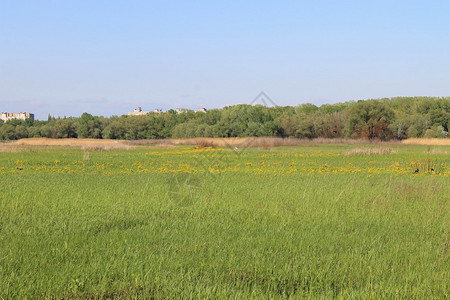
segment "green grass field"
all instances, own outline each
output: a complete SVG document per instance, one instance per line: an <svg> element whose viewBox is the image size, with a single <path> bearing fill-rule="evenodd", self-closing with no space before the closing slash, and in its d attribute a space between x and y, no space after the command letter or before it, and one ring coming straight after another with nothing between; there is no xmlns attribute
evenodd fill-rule
<svg viewBox="0 0 450 300"><path fill-rule="evenodd" d="M306 147L255 148L232 150L181 146L175 149L140 148L129 150L87 151L76 148L50 147L23 148L22 152L0 153L0 299L45 298L107 298L204 299L239 298L342 298L375 299L384 298L441 299L450 297L450 148L443 146L393 146L393 154L345 155L351 149L371 146L353 145L313 145Z"/></svg>

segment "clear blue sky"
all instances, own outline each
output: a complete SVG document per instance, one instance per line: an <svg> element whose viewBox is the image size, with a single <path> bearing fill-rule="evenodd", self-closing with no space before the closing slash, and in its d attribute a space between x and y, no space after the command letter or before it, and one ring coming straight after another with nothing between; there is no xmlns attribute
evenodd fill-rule
<svg viewBox="0 0 450 300"><path fill-rule="evenodd" d="M195 109L200 107L213 108L240 103L250 103L260 91L264 91L279 105L295 105L307 102L319 104L361 99L400 96L450 96L450 1L227 1L47 0L0 0L0 111L33 111L39 119L45 119L48 113L57 116L78 116L85 111L98 115L120 115L140 105L147 110L182 107Z"/></svg>

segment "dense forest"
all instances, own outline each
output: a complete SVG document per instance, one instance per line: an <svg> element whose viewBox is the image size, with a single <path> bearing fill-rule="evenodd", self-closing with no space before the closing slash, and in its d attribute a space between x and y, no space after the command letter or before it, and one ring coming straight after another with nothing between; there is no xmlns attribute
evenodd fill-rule
<svg viewBox="0 0 450 300"><path fill-rule="evenodd" d="M151 113L141 116L113 116L109 117L95 116L85 112L81 117L57 118L49 116L47 121L31 120L11 120L6 122L0 121L0 140L11 140L30 137L67 138L94 138L117 139L155 139L201 137L231 137L270 136L304 138L361 138L387 140L415 137L430 137L447 138L450 124L450 97L443 98L423 97L398 97L394 98L363 100L317 106L308 103L292 107L267 107L260 105L237 105L201 112L187 111L179 114L172 110L160 113Z"/></svg>

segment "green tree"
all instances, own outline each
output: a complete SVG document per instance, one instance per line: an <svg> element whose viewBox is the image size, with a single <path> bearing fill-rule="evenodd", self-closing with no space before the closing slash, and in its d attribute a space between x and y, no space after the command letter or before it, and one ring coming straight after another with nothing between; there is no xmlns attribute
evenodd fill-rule
<svg viewBox="0 0 450 300"><path fill-rule="evenodd" d="M40 136L50 138L56 138L56 132L53 127L49 124L45 124L47 125L43 125L40 129Z"/></svg>
<svg viewBox="0 0 450 300"><path fill-rule="evenodd" d="M125 139L125 128L120 120L121 119L115 119L110 123L103 129L102 136L107 139Z"/></svg>
<svg viewBox="0 0 450 300"><path fill-rule="evenodd" d="M394 119L395 115L393 111L385 104L378 101L370 100L368 101L360 101L349 107L349 116L346 129L348 137L359 138L377 139L386 140L391 138L393 134L389 126Z"/></svg>
<svg viewBox="0 0 450 300"><path fill-rule="evenodd" d="M28 136L28 132L25 126L21 125L19 125L15 127L15 139L20 139L29 137Z"/></svg>
<svg viewBox="0 0 450 300"><path fill-rule="evenodd" d="M75 138L77 137L76 130L77 132L76 124L70 119L59 119L61 120L56 120L54 127L56 134L56 138Z"/></svg>
<svg viewBox="0 0 450 300"><path fill-rule="evenodd" d="M448 124L450 117L450 113L448 113L442 109L432 109L434 110L430 110L428 114L429 114L431 123L434 126L442 126L446 132L447 130L448 132Z"/></svg>
<svg viewBox="0 0 450 300"><path fill-rule="evenodd" d="M16 134L15 127L7 122L7 123L0 127L0 138L3 140L12 140L16 139Z"/></svg>
<svg viewBox="0 0 450 300"><path fill-rule="evenodd" d="M98 117L95 117L90 114L85 112L81 116L77 121L78 122L77 129L77 136L81 138L101 138L101 133L102 131L101 124Z"/></svg>

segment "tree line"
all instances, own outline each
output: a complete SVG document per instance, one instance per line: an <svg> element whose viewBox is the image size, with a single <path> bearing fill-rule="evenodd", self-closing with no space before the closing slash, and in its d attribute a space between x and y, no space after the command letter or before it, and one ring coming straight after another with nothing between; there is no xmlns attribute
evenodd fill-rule
<svg viewBox="0 0 450 300"><path fill-rule="evenodd" d="M79 117L57 118L49 116L47 121L33 120L10 120L6 122L0 121L0 140L12 140L31 137L66 138L125 139L129 140L204 137L249 137L270 136L304 138L361 138L387 140L394 139L404 139L413 137L440 138L447 138L450 124L450 97L441 98L433 97L399 97L391 98L363 100L317 106L309 103L296 106L270 107L259 105L246 105L242 104L200 112L188 111L181 113L171 110L159 113L152 112L141 116L94 116L85 112Z"/></svg>

